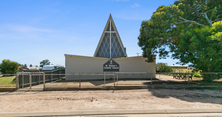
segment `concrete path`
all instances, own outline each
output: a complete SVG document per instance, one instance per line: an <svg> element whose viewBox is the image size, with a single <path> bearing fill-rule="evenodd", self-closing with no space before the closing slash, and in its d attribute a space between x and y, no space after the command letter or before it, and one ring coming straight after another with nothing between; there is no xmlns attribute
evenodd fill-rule
<svg viewBox="0 0 222 117"><path fill-rule="evenodd" d="M114 116L142 116L140 117L147 116L162 116L167 117L178 116L186 116L195 115L200 116L198 115L205 116L216 116L218 117L218 115L222 116L222 109L161 109L157 110L97 110L79 111L74 111L56 112L34 112L16 113L0 113L0 116L5 116L3 117L11 116L9 117L18 116L16 117L23 116L86 116L88 115L93 116L100 115Z"/></svg>

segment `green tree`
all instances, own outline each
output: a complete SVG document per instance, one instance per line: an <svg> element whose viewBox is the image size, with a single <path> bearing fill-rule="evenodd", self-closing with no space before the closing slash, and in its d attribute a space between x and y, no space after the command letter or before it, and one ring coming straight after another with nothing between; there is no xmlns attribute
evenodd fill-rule
<svg viewBox="0 0 222 117"><path fill-rule="evenodd" d="M43 60L40 62L40 67L43 67L45 65L50 65L50 61L47 59Z"/></svg>
<svg viewBox="0 0 222 117"><path fill-rule="evenodd" d="M164 63L157 63L156 66L157 72L163 72L161 73L166 72L173 72L173 71L172 67L166 65L168 64Z"/></svg>
<svg viewBox="0 0 222 117"><path fill-rule="evenodd" d="M171 58L180 60L179 64L186 64L190 63L198 70L202 70L202 72L221 72L222 70L222 14L222 0L176 0L173 5L165 6L159 6L152 16L150 20L146 20L142 22L140 32L138 45L142 48L143 52L143 56L148 58L147 62L152 62L155 58L152 56L158 53L160 58L165 58L169 56L169 53L173 53L172 54ZM204 75L204 80L208 81L212 81L212 77L210 78L206 75Z"/></svg>
<svg viewBox="0 0 222 117"><path fill-rule="evenodd" d="M19 68L19 64L16 62L4 59L0 65L0 69L3 75L4 74L16 74L14 73L18 72Z"/></svg>
<svg viewBox="0 0 222 117"><path fill-rule="evenodd" d="M27 69L27 65L25 64L19 64L19 66L26 67Z"/></svg>

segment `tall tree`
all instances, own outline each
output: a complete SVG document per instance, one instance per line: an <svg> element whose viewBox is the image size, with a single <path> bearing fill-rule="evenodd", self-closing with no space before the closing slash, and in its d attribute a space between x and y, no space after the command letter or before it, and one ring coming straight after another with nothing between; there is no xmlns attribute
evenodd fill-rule
<svg viewBox="0 0 222 117"><path fill-rule="evenodd" d="M28 66L25 64L19 64L19 66L26 67Z"/></svg>
<svg viewBox="0 0 222 117"><path fill-rule="evenodd" d="M50 61L47 59L43 60L40 62L40 67L43 67L45 65L50 65Z"/></svg>
<svg viewBox="0 0 222 117"><path fill-rule="evenodd" d="M157 63L156 66L156 71L161 73L162 72L173 72L173 71L172 67L168 66L167 67L167 63Z"/></svg>
<svg viewBox="0 0 222 117"><path fill-rule="evenodd" d="M222 70L222 14L222 0L176 0L173 5L165 6L159 6L152 16L150 20L146 20L142 22L140 32L138 45L142 48L143 52L143 56L148 58L148 62L151 62L155 59L153 55L158 54L160 58L165 58L169 56L169 53L173 53L172 54L171 58L180 60L180 64L186 64L191 63L197 70L201 70L204 72L221 72ZM212 81L212 79L205 75L203 80Z"/></svg>
<svg viewBox="0 0 222 117"><path fill-rule="evenodd" d="M18 72L19 68L19 63L12 61L4 59L0 65L0 69L3 75L4 74L16 74L14 73Z"/></svg>

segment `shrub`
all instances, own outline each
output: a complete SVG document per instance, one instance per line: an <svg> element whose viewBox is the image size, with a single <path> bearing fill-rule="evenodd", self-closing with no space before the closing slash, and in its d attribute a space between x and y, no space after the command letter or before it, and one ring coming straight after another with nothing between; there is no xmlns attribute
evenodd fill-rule
<svg viewBox="0 0 222 117"><path fill-rule="evenodd" d="M4 59L0 65L0 69L3 75L4 74L15 74L19 69L19 64L16 62Z"/></svg>
<svg viewBox="0 0 222 117"><path fill-rule="evenodd" d="M194 77L203 77L198 73L194 73L193 76Z"/></svg>

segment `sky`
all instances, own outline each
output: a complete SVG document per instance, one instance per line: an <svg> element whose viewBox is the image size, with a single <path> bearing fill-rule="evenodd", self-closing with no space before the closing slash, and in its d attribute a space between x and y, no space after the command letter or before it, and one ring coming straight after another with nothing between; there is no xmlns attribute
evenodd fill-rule
<svg viewBox="0 0 222 117"><path fill-rule="evenodd" d="M138 44L138 39L141 22L144 20L149 20L151 17L153 12L161 5L168 5L173 4L175 0L1 0L0 5L0 62L5 59L17 62L21 64L34 65L39 65L42 60L47 59L54 65L65 65L65 54L88 56L92 57L95 51L109 16L111 12L115 24L128 56L137 56L137 53L142 56L142 51ZM166 59L159 59L158 56L156 62L163 62L169 65L177 64L178 60L174 60L170 57Z"/></svg>

